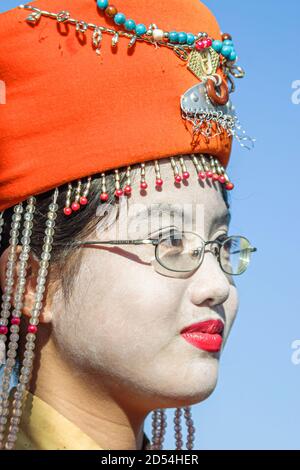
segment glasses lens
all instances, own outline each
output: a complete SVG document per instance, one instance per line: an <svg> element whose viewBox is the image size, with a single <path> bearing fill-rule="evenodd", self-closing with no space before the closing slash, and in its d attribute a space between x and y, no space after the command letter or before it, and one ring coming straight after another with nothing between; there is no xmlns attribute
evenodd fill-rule
<svg viewBox="0 0 300 470"><path fill-rule="evenodd" d="M250 242L246 238L242 237L231 237L225 240L220 250L220 262L223 270L227 273L231 275L239 275L245 272L248 266L249 266L252 249Z"/></svg>
<svg viewBox="0 0 300 470"><path fill-rule="evenodd" d="M202 259L203 255L204 242L198 235L188 232L183 233L179 232L172 232L168 237L164 237L157 246L156 255L158 260L161 265L171 271L184 272L189 272L197 269Z"/></svg>

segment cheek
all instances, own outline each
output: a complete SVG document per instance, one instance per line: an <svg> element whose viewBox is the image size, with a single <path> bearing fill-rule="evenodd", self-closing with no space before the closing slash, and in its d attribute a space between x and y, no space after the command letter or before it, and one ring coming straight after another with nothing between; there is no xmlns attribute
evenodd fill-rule
<svg viewBox="0 0 300 470"><path fill-rule="evenodd" d="M172 341L177 332L176 327L177 310L180 306L180 298L182 294L175 285L173 280L158 275L151 267L123 259L119 256L112 255L104 270L94 264L88 263L81 267L70 307L63 318L61 316L55 320L55 330L68 338L69 347L81 357L83 362L88 363L97 369L102 368L107 372L123 374L134 374L145 367L166 345ZM114 257L114 263L110 261Z"/></svg>

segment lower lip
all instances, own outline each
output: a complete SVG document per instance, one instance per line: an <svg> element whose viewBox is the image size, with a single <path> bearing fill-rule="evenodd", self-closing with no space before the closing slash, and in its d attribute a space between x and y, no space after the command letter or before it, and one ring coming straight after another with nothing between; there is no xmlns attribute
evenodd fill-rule
<svg viewBox="0 0 300 470"><path fill-rule="evenodd" d="M220 351L222 347L223 339L221 335L217 334L201 333L184 333L180 335L188 342L197 348L211 353Z"/></svg>

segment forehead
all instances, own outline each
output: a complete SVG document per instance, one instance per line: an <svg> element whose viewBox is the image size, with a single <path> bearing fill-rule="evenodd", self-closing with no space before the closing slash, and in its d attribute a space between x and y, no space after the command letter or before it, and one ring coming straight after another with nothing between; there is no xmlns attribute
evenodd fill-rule
<svg viewBox="0 0 300 470"><path fill-rule="evenodd" d="M165 224L168 220L176 225L181 221L195 230L195 223L198 229L207 233L221 225L229 225L230 221L230 214L224 200L220 184L211 182L199 182L196 170L191 160L186 159L185 162L190 175L189 181L179 184L174 184L174 174L170 163L167 159L160 162L161 174L164 184L162 189L158 191L154 188L155 175L151 167L148 171L148 188L147 193L141 194L137 188L128 201L128 205L129 221L139 223L152 221L154 224L158 224L158 219ZM137 174L137 179L135 187L138 188L138 182L139 175Z"/></svg>

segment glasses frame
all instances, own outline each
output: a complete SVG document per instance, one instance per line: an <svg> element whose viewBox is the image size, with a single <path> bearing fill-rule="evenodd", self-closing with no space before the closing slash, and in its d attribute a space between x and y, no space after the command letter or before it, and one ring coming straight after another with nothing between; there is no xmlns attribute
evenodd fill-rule
<svg viewBox="0 0 300 470"><path fill-rule="evenodd" d="M181 271L171 269L165 266L161 261L158 255L158 248L161 243L171 236L169 233L168 237L162 235L158 238L154 238L130 240L120 240L100 241L98 240L94 241L90 241L74 242L72 246L78 246L105 245L121 245L125 246L132 245L150 245L155 246L155 258L158 263L165 269L172 272L185 273L192 273L196 271L201 266L206 252L205 248L212 244L218 244L218 252L216 256L221 269L225 274L232 276L240 276L247 270L249 263L246 267L241 273L235 274L230 273L225 270L222 265L220 259L220 251L222 247L229 240L235 238L243 238L249 243L249 247L250 253L258 252L257 248L251 246L250 241L246 237L239 235L235 235L229 236L222 241L218 240L207 241L203 240L201 236L194 232L188 231L182 231L181 234L191 234L195 235L203 241L202 254L197 266L193 270ZM236 252L231 254L238 253Z"/></svg>

